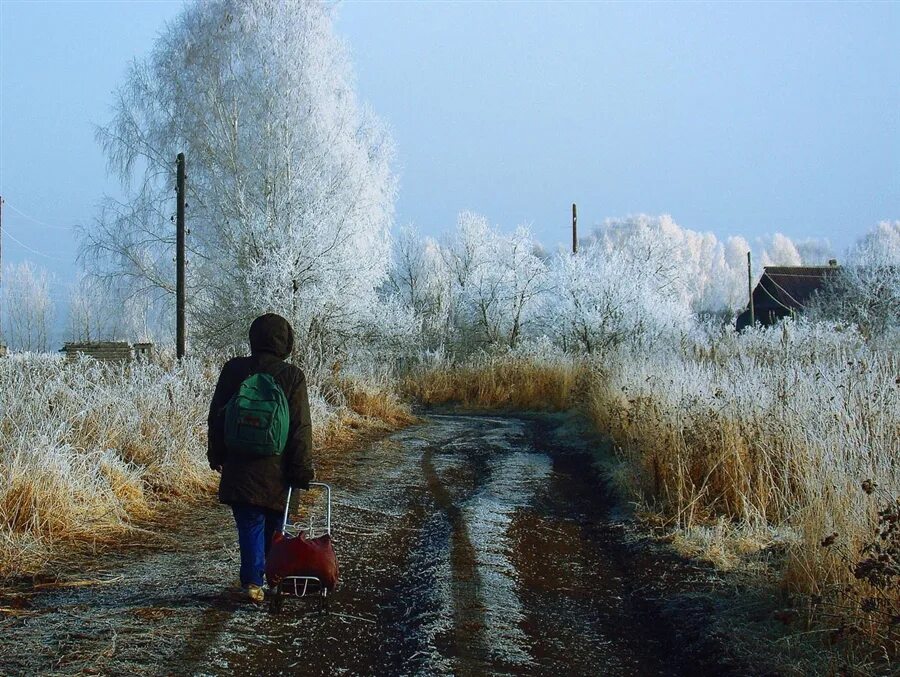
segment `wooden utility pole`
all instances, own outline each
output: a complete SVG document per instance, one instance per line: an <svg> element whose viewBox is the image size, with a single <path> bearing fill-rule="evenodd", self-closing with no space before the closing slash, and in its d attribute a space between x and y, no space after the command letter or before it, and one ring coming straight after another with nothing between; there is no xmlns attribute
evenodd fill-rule
<svg viewBox="0 0 900 677"><path fill-rule="evenodd" d="M176 354L179 359L184 357L185 353L185 158L183 153L179 153L177 157L177 171L176 188L177 194L176 231Z"/></svg>
<svg viewBox="0 0 900 677"><path fill-rule="evenodd" d="M748 250L747 255L748 283L749 302L749 306L751 317L751 326L755 326L755 312L753 296L752 275L751 252Z"/></svg>
<svg viewBox="0 0 900 677"><path fill-rule="evenodd" d="M578 243L577 238L577 210L576 205L574 202L572 205L572 253L577 254Z"/></svg>

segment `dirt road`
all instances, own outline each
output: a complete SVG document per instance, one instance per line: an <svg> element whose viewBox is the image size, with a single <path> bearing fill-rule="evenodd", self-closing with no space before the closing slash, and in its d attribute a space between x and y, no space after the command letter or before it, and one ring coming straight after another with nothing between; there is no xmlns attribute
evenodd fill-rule
<svg viewBox="0 0 900 677"><path fill-rule="evenodd" d="M665 632L635 594L630 560L609 497L586 449L555 420L433 415L424 422L329 462L319 475L334 485L334 531L343 580L326 615L308 600L289 600L278 616L241 602L230 589L236 576L237 550L229 512L209 500L172 526L170 547L101 557L77 578L95 581L90 585L3 594L0 605L11 610L0 616L0 674L194 674L198 675L379 674L499 674L669 675L691 673L668 652Z"/></svg>

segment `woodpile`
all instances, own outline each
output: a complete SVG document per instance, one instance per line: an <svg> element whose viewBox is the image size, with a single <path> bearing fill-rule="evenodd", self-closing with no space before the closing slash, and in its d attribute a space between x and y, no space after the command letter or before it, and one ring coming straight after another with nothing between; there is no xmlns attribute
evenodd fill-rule
<svg viewBox="0 0 900 677"><path fill-rule="evenodd" d="M150 358L152 351L152 343L137 343L133 345L127 342L113 342L71 342L65 343L63 350L66 354L67 359L74 360L80 353L97 360L110 362L119 361L129 361L136 357Z"/></svg>

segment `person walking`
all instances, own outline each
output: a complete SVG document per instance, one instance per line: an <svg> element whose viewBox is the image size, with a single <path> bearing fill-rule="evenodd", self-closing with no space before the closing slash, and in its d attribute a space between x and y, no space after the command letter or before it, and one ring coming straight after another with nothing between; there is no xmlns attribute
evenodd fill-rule
<svg viewBox="0 0 900 677"><path fill-rule="evenodd" d="M313 478L311 422L306 379L301 369L285 362L293 350L294 334L288 320L270 312L255 319L249 328L250 356L232 358L224 364L215 389L208 416L208 458L210 467L221 473L218 495L220 502L231 507L237 529L240 552L240 583L251 601L261 603L264 599L263 580L266 556L274 533L280 528L288 487L307 490Z"/></svg>

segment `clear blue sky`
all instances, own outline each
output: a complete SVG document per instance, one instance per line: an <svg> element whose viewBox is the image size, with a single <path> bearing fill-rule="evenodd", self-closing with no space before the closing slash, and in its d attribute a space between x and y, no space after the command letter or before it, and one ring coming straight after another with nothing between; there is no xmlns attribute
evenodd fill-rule
<svg viewBox="0 0 900 677"><path fill-rule="evenodd" d="M460 209L477 210L506 228L529 222L546 245L566 242L570 204L578 201L582 227L628 213L671 213L683 227L751 237L780 230L793 238L829 237L839 250L881 219L900 219L900 3L763 4L417 3L342 2L336 27L351 45L361 95L393 127L401 184L397 222L414 222L431 234L451 228ZM3 229L42 257L4 236L4 259L31 258L69 276L75 244L67 226L91 220L102 193L118 193L93 138L92 124L107 120L112 94L130 59L148 52L158 31L180 10L181 2L0 2L0 192L7 199Z"/></svg>

